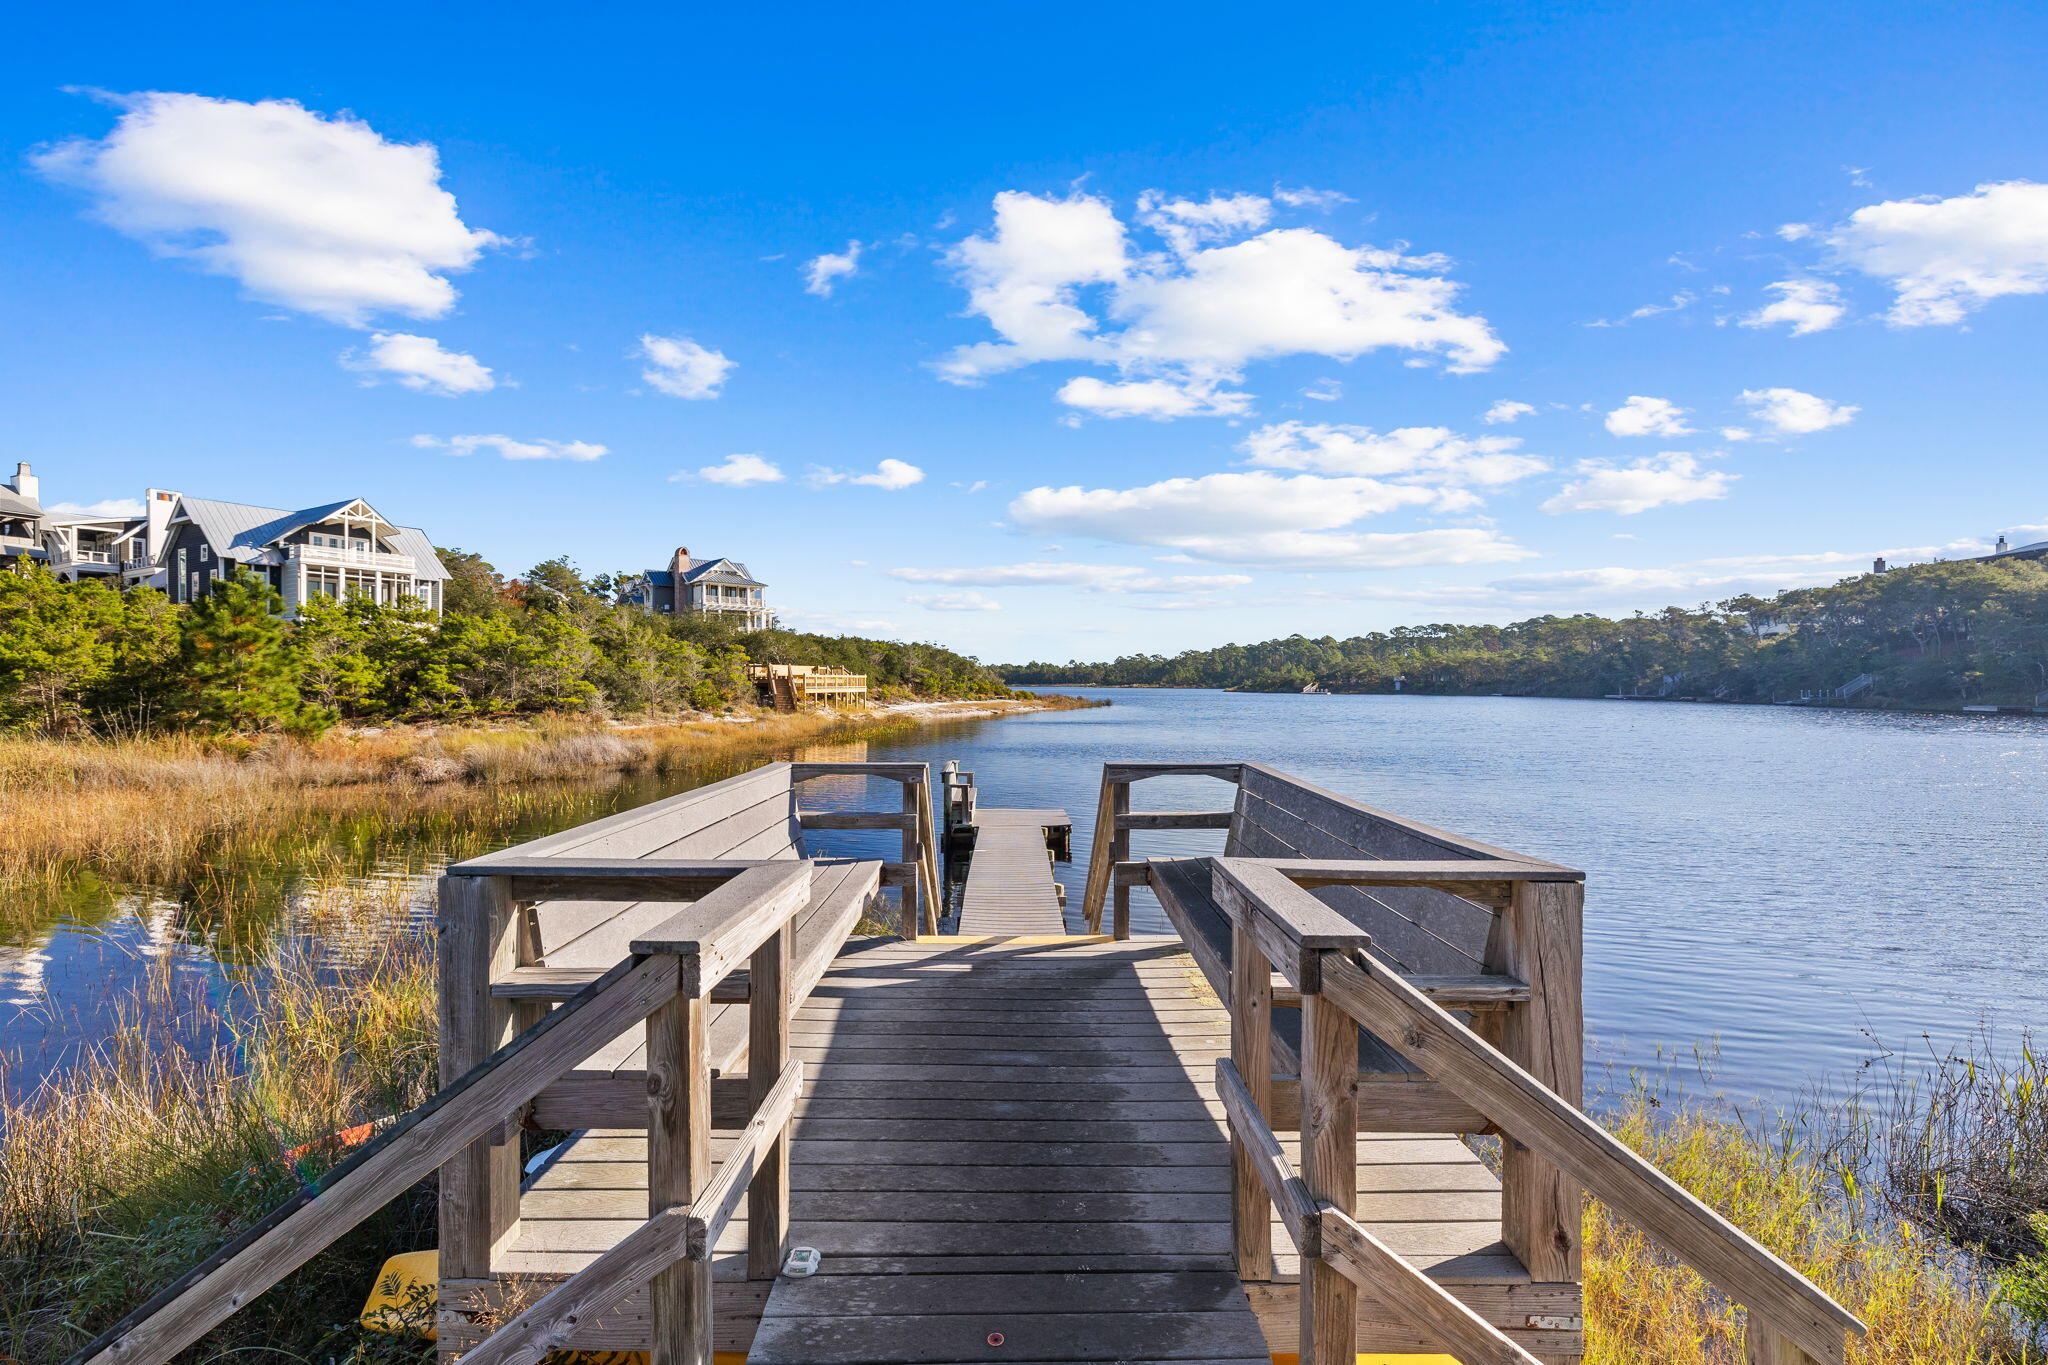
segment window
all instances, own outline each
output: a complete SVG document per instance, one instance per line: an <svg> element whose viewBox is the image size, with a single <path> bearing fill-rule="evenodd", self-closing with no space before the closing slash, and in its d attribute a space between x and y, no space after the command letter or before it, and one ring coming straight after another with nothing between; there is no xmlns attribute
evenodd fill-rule
<svg viewBox="0 0 2048 1365"><path fill-rule="evenodd" d="M196 600L199 592L201 574L195 570L188 575L187 600Z"/></svg>
<svg viewBox="0 0 2048 1365"><path fill-rule="evenodd" d="M205 542L201 542L198 548L198 561L203 564L208 562L210 557L210 546Z"/></svg>
<svg viewBox="0 0 2048 1365"><path fill-rule="evenodd" d="M171 581L173 600L190 600L178 596L186 581L187 550L181 547L176 552L176 572Z"/></svg>

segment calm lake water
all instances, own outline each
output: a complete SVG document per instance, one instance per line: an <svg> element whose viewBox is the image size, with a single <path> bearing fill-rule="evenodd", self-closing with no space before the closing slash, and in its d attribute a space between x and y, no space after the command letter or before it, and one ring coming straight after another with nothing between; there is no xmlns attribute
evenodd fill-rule
<svg viewBox="0 0 2048 1365"><path fill-rule="evenodd" d="M1113 707L930 727L905 739L801 755L960 761L977 775L985 805L1063 807L1075 818L1077 863L1059 871L1077 908L1103 760L1256 758L1385 809L1587 870L1587 1017L1593 1067L1624 1069L1714 1050L1713 1079L1731 1098L1791 1101L1812 1083L1848 1084L1885 1059L1958 1044L1988 1025L2005 1047L2048 1020L2048 861L2041 838L2048 815L2048 723L2025 717L1947 717L1816 710L1482 698L1256 695L1201 691L1062 689L1113 700ZM136 988L150 980L172 1014L232 999L266 935L310 936L345 961L348 939L334 929L334 878L363 896L424 906L428 878L441 863L590 819L724 774L712 771L518 792L482 792L464 817L358 813L235 878L237 914L224 914L206 878L163 887L77 883L28 914L17 904L0 960L0 1083L19 1092L133 1015ZM1226 789L1199 779L1156 779L1141 789L1143 809L1215 809ZM1214 852L1220 833L1138 833L1136 852ZM833 850L861 850L874 836L836 835ZM315 871L326 890L321 914L306 907Z"/></svg>

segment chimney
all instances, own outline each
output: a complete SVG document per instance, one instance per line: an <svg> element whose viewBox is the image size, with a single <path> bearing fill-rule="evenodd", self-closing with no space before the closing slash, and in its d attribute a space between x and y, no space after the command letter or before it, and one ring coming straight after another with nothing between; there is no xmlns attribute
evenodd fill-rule
<svg viewBox="0 0 2048 1365"><path fill-rule="evenodd" d="M146 490L145 511L146 522L143 537L143 547L151 559L159 558L165 549L168 523L176 508L179 494L173 491L151 488Z"/></svg>
<svg viewBox="0 0 2048 1365"><path fill-rule="evenodd" d="M1886 560L1882 557L1878 557L1873 562L1873 573L1881 574L1887 571L1887 565Z"/></svg>
<svg viewBox="0 0 2048 1365"><path fill-rule="evenodd" d="M2006 537L2001 534L1997 539L1994 553L2005 553L2008 549L2008 543ZM26 471L26 466L22 466L23 470Z"/></svg>
<svg viewBox="0 0 2048 1365"><path fill-rule="evenodd" d="M10 486L15 492L25 498L39 503L39 482L32 472L31 466L25 462L19 462Z"/></svg>
<svg viewBox="0 0 2048 1365"><path fill-rule="evenodd" d="M675 550L671 563L671 571L677 575L681 575L685 570L690 558L688 547L679 547Z"/></svg>

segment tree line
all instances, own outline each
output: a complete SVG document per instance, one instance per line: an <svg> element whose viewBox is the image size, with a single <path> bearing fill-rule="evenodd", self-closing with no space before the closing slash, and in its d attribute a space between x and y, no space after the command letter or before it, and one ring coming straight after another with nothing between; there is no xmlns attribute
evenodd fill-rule
<svg viewBox="0 0 2048 1365"><path fill-rule="evenodd" d="M241 568L191 605L175 604L153 588L120 589L95 579L68 584L32 562L0 573L0 728L18 731L128 733L161 730L318 734L342 722L423 721L549 713L621 716L724 710L756 698L747 666L769 663L836 665L868 676L871 695L970 698L1010 695L999 677L975 661L935 645L771 630L742 631L716 615L659 616L612 602L612 577L585 578L565 559L550 560L512 579L473 553L439 550L451 573L440 617L415 603L380 604L361 594L311 598L287 621L280 596L261 578Z"/></svg>
<svg viewBox="0 0 2048 1365"><path fill-rule="evenodd" d="M1612 619L1590 614L1541 616L1507 625L1425 624L1347 638L1299 636L1168 655L1132 655L1101 663L1025 663L997 669L1011 683L1216 687L1256 691L1298 690L1312 683L1340 691L1561 696L1662 695L1737 701L1779 701L1832 692L1868 674L1875 680L1853 695L1859 704L1908 706L2031 705L2048 687L2048 566L2029 560L1938 562L1861 575L1830 585Z"/></svg>

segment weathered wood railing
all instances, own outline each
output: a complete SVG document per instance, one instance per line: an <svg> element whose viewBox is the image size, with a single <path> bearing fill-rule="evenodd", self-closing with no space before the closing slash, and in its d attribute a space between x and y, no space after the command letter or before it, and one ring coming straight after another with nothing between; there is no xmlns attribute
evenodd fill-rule
<svg viewBox="0 0 2048 1365"><path fill-rule="evenodd" d="M1858 1320L1788 1265L1658 1171L1578 1109L1576 1019L1566 1028L1542 1016L1543 974L1561 942L1577 942L1557 921L1575 920L1578 886L1549 864L1221 858L1213 861L1215 893L1232 931L1231 1056L1218 1062L1218 1083L1234 1143L1234 1239L1241 1272L1248 1280L1271 1276L1270 1210L1274 1208L1302 1257L1300 1359L1304 1365L1349 1365L1354 1357L1356 1296L1360 1285L1469 1365L1533 1365L1534 1357L1375 1237L1355 1216L1360 1028L1385 1043L1489 1119L1503 1140L1503 1238L1540 1274L1542 1258L1575 1260L1580 1187L1596 1196L1749 1310L1748 1358L1753 1365L1839 1365ZM1478 1031L1451 1014L1377 952L1371 935L1311 894L1311 887L1429 888L1497 907L1500 941L1521 946L1502 956L1530 979L1531 999ZM1298 998L1301 1011L1300 1171L1293 1170L1273 1129L1269 1054L1274 970ZM1554 1074L1547 1038L1571 1054L1572 1075Z"/></svg>
<svg viewBox="0 0 2048 1365"><path fill-rule="evenodd" d="M902 837L901 862L884 866L884 884L900 886L904 891L903 936L914 937L920 932L935 933L942 904L929 766L921 762L800 762L789 765L792 784L833 776L875 777L902 785L901 813L799 811L798 820L802 829L839 830L900 830Z"/></svg>
<svg viewBox="0 0 2048 1365"><path fill-rule="evenodd" d="M813 864L798 860L763 862L509 859L460 864L441 881L443 1087L430 1101L147 1302L72 1358L75 1365L155 1365L167 1361L435 1169L441 1172L442 1277L489 1277L491 1252L517 1227L519 1163L516 1116L534 1096L625 1030L645 1021L647 1041L650 1218L640 1232L472 1351L479 1361L533 1360L577 1314L651 1281L657 1362L707 1365L711 1358L710 1248L745 1190L749 1206L749 1275L765 1279L777 1273L788 1225L786 1128L801 1084L800 1066L789 1058L789 922L809 902ZM513 1037L511 1009L491 992L492 970L512 963L518 904L565 896L694 902L636 940L621 960ZM743 965L749 970L750 1062L745 1088L753 1119L715 1181L710 1179L711 1069L706 1059L706 1006L715 987Z"/></svg>

